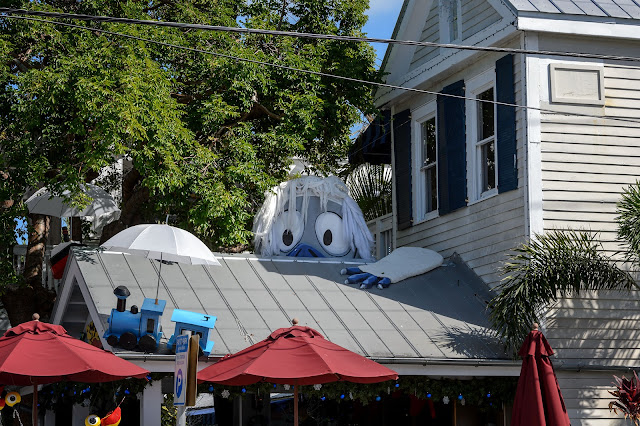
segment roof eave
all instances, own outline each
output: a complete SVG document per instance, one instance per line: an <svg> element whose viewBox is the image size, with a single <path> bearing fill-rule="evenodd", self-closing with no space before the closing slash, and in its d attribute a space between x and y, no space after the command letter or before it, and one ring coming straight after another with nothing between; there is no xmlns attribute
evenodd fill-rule
<svg viewBox="0 0 640 426"><path fill-rule="evenodd" d="M640 20L627 18L602 17L556 13L535 12L527 11L519 11L516 22L516 26L518 30L593 37L606 37L611 38L636 40L640 39L640 31L638 31L638 25L640 25Z"/></svg>

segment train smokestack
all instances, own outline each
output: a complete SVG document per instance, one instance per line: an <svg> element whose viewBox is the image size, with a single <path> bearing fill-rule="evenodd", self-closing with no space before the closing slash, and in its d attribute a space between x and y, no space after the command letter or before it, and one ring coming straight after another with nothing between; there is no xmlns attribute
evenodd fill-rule
<svg viewBox="0 0 640 426"><path fill-rule="evenodd" d="M116 295L117 299L117 305L116 309L120 312L124 312L126 309L126 300L130 295L130 293L126 286L118 286L114 291L114 295Z"/></svg>

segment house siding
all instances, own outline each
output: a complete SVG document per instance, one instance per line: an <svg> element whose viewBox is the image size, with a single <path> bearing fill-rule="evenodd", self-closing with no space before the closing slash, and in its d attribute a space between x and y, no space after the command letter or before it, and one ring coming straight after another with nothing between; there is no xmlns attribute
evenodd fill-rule
<svg viewBox="0 0 640 426"><path fill-rule="evenodd" d="M461 5L462 13L462 38L466 39L476 34L492 24L498 22L501 18L497 11L485 0L463 0Z"/></svg>
<svg viewBox="0 0 640 426"><path fill-rule="evenodd" d="M616 118L640 118L640 66L616 62L578 62L583 65L596 65L604 71L604 105L573 105L549 102L549 85L543 80L549 76L549 64L560 60L545 58L540 60L540 74L543 78L540 91L541 107L562 112L574 112L595 115L603 118L584 117L545 113L541 114L542 208L544 230L565 229L590 230L597 233L606 254L613 255L621 248L616 239L616 205L624 188L635 182L640 174L640 124L614 120ZM607 391L613 389L613 375L629 375L629 369L640 367L640 313L637 308L640 302L640 291L623 292L613 291L583 292L563 297L549 309L544 322L546 335L556 352L556 365L575 366L575 371L566 370L558 377L572 425L605 426L625 424L624 418L609 412L608 405L611 398ZM637 56L640 52L640 43L561 37L540 36L540 49L575 51L615 55ZM581 366L587 369L611 369L606 372L578 372ZM563 65L572 62L562 59Z"/></svg>
<svg viewBox="0 0 640 426"><path fill-rule="evenodd" d="M410 246L425 247L436 251L445 257L458 253L465 262L487 283L491 286L498 284L501 278L498 270L505 257L506 252L524 240L525 234L524 193L524 152L523 148L524 128L524 116L522 110L517 110L516 115L516 127L518 182L518 188L472 204L447 214L425 221L414 220L414 226L397 232L397 246ZM463 71L452 75L440 86L426 89L438 91L448 84L462 79L466 80L495 65L500 56L486 55L483 59L475 61ZM514 63L515 97L517 104L523 104L523 83L521 62L517 59ZM408 103L413 110L434 99L430 97L415 97ZM514 40L509 47L520 47Z"/></svg>
<svg viewBox="0 0 640 426"><path fill-rule="evenodd" d="M541 146L544 230L561 229L574 229L589 230L598 233L604 249L611 255L621 248L616 240L616 205L624 188L635 182L640 174L640 125L611 119L616 118L640 118L640 67L614 63L596 64L603 67L605 104L601 106L564 105L549 103L548 93L542 92L541 107L563 111L592 114L603 118L580 117L543 113L541 117ZM572 44L580 51L587 51L588 47L572 39ZM541 61L543 76L548 73L548 61ZM553 42L549 40L549 48L556 49Z"/></svg>
<svg viewBox="0 0 640 426"><path fill-rule="evenodd" d="M436 43L440 42L439 31L439 0L433 0L430 11L421 35L420 40L422 42L431 42ZM441 48L428 46L419 46L416 50L409 69L411 71L423 64L438 56Z"/></svg>
<svg viewBox="0 0 640 426"><path fill-rule="evenodd" d="M608 405L612 398L608 391L613 390L613 375L629 377L629 372L615 370L607 372L585 370L587 371L557 371L556 375L563 395L572 426L611 426L628 424L624 418L609 411ZM553 365L557 365L555 359Z"/></svg>

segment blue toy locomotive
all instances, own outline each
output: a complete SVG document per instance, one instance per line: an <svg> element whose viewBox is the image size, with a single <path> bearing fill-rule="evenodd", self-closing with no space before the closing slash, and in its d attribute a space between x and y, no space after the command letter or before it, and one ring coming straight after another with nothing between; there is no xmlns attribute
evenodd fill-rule
<svg viewBox="0 0 640 426"><path fill-rule="evenodd" d="M103 337L106 338L107 342L110 346L120 346L125 349L132 350L137 346L145 352L152 352L156 350L162 334L162 328L160 324L160 316L162 315L166 305L166 300L157 300L149 298L145 298L141 310L135 305L131 306L130 311L126 311L126 300L130 293L128 289L124 286L119 286L113 291L118 300L116 309L112 309L110 317L108 319L108 328Z"/></svg>
<svg viewBox="0 0 640 426"><path fill-rule="evenodd" d="M125 286L119 286L113 291L117 298L117 307L111 311L111 315L108 319L108 327L103 336L111 347L119 346L127 350L133 350L137 347L144 352L153 352L157 350L162 334L162 328L160 322L160 318L163 314L166 304L166 300L160 300L145 298L141 310L135 305L131 306L130 311L126 311L126 300L131 294ZM175 337L188 330L200 336L199 341L202 353L206 356L210 354L214 345L213 341L209 340L209 333L214 327L217 317L209 315L178 309L174 309L171 320L176 323L175 332L171 337L167 345L169 349L174 349Z"/></svg>

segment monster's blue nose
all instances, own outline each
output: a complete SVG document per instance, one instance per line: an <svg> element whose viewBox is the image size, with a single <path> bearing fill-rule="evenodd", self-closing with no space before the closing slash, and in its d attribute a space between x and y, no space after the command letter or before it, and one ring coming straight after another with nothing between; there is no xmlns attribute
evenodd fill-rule
<svg viewBox="0 0 640 426"><path fill-rule="evenodd" d="M294 257L325 257L323 254L313 247L307 244L301 243L296 246L287 256Z"/></svg>

